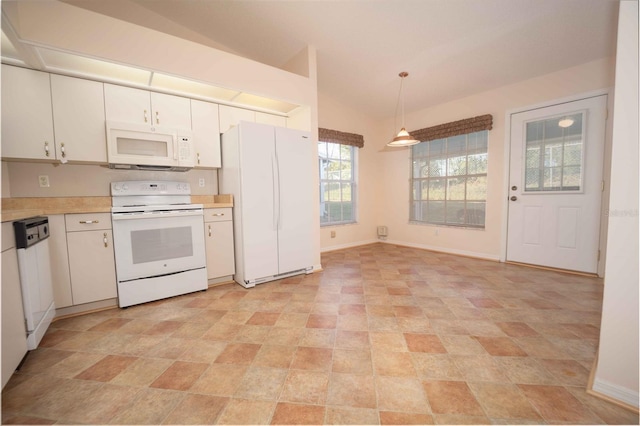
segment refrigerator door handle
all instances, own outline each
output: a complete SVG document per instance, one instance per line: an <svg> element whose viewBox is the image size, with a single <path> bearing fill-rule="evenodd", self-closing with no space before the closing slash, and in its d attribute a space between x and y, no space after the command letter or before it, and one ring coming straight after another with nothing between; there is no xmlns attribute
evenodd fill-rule
<svg viewBox="0 0 640 426"><path fill-rule="evenodd" d="M279 215L279 207L277 198L279 194L278 194L277 166L275 154L272 154L271 160L272 172L272 178L273 196L272 201L273 223L273 230L277 231L278 227Z"/></svg>
<svg viewBox="0 0 640 426"><path fill-rule="evenodd" d="M279 172L280 170L279 165L279 161L277 151L274 156L275 160L276 181L274 187L277 192L276 198L277 212L277 230L281 229L282 213L281 207L280 188L280 176Z"/></svg>

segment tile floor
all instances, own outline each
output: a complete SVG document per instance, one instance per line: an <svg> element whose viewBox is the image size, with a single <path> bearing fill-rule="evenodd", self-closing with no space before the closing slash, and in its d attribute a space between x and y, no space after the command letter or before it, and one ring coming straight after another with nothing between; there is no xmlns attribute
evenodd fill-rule
<svg viewBox="0 0 640 426"><path fill-rule="evenodd" d="M323 254L323 272L264 284L248 291L232 283L197 293L124 309L114 309L54 322L37 350L33 351L2 392L2 422L6 424L324 424L638 424L638 415L588 395L584 392L598 343L602 288L602 280L388 245L376 244Z"/></svg>

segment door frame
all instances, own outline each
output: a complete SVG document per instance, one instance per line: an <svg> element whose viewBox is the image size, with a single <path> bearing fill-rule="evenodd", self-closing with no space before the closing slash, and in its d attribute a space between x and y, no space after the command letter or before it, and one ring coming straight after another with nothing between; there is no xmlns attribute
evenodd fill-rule
<svg viewBox="0 0 640 426"><path fill-rule="evenodd" d="M502 206L502 214L503 220L501 226L501 239L500 262L506 262L507 252L509 193L511 138L511 115L537 109L540 109L564 103L568 103L602 95L607 95L607 116L605 124L605 141L603 163L603 172L604 190L602 196L600 214L599 247L600 255L597 270L597 275L603 278L605 269L608 220L606 220L606 213L608 209L610 190L609 186L611 169L611 158L613 110L613 87L582 93L529 105L506 110L505 114L503 163L505 166L503 171Z"/></svg>

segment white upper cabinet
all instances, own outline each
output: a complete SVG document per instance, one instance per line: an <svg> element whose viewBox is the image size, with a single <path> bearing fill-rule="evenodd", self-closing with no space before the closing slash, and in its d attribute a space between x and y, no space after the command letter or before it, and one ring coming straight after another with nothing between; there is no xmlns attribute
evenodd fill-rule
<svg viewBox="0 0 640 426"><path fill-rule="evenodd" d="M55 153L52 106L49 74L42 72L11 66L2 65L2 88L1 92L2 110L2 158L14 158L50 160L55 159Z"/></svg>
<svg viewBox="0 0 640 426"><path fill-rule="evenodd" d="M191 122L190 99L182 97L152 92L143 90L109 84L104 84L106 119L110 121L117 121L177 128L184 129L191 129Z"/></svg>
<svg viewBox="0 0 640 426"><path fill-rule="evenodd" d="M221 168L220 140L220 135L218 118L219 108L217 104L195 100L191 100L191 123L194 136L194 143L196 152L195 159L195 167L208 168Z"/></svg>
<svg viewBox="0 0 640 426"><path fill-rule="evenodd" d="M98 82L51 74L51 89L55 130L56 157L60 160L107 163L107 156L105 130L105 118L103 84Z"/></svg>
<svg viewBox="0 0 640 426"><path fill-rule="evenodd" d="M255 122L256 118L256 113L250 110L224 105L220 105L219 110L219 119L220 133L224 133L232 127L236 125L241 121Z"/></svg>
<svg viewBox="0 0 640 426"><path fill-rule="evenodd" d="M286 117L265 113L259 112L255 112L255 122L265 124L271 125L277 127L287 127L287 121Z"/></svg>
<svg viewBox="0 0 640 426"><path fill-rule="evenodd" d="M184 129L191 129L191 118L190 99L182 97L151 92L152 119L154 125Z"/></svg>

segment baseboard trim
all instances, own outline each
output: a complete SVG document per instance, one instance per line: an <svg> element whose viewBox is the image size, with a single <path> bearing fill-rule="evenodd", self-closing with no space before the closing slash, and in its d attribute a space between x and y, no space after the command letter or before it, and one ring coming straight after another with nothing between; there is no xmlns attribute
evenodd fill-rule
<svg viewBox="0 0 640 426"><path fill-rule="evenodd" d="M390 240L385 241L379 241L385 244L397 245L398 246L408 247L443 253L457 255L472 258L487 260L498 262L500 261L499 255L491 255L484 253L480 253L462 250L443 248L444 247L433 246L422 244L409 243L400 241Z"/></svg>
<svg viewBox="0 0 640 426"><path fill-rule="evenodd" d="M640 411L639 401L640 397L639 393L603 380L595 379L591 388L587 390L588 393L601 398L637 413Z"/></svg>
<svg viewBox="0 0 640 426"><path fill-rule="evenodd" d="M327 247L321 248L321 253L334 251L366 245L373 244L373 243L382 242L382 241L374 239L374 240L361 241L357 242Z"/></svg>

